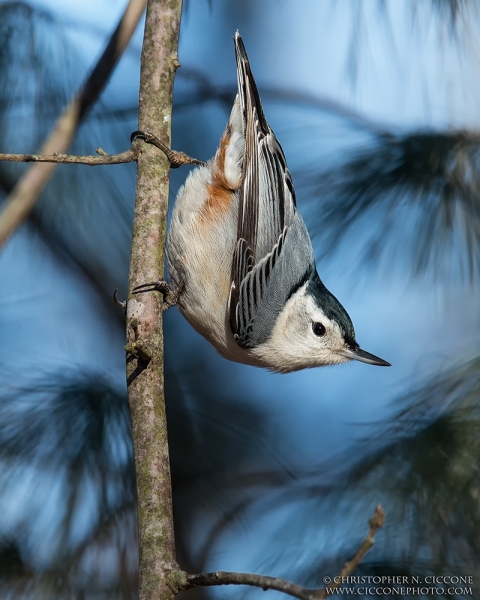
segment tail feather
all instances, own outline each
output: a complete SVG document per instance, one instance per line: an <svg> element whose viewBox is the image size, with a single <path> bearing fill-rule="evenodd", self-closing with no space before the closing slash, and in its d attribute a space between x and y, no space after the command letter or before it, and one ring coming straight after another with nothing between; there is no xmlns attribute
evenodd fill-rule
<svg viewBox="0 0 480 600"><path fill-rule="evenodd" d="M252 73L247 53L242 39L238 30L234 37L237 68L238 91L245 124L246 123L248 100L249 98L251 106L255 109L258 120L263 133L268 134L269 128L263 110L255 80Z"/></svg>

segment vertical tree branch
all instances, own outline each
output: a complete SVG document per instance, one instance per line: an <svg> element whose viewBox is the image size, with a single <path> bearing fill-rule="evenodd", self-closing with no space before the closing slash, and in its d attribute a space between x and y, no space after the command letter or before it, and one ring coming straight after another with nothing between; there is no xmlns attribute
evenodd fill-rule
<svg viewBox="0 0 480 600"><path fill-rule="evenodd" d="M45 141L38 154L49 155L66 152L72 141L82 119L95 102L106 85L118 61L128 44L144 11L146 0L129 0L128 4L102 55L80 89L59 118L46 141ZM56 163L37 163L29 168L15 186L0 214L0 247L30 213L41 193L52 176L56 168Z"/></svg>
<svg viewBox="0 0 480 600"><path fill-rule="evenodd" d="M163 361L163 340L160 297L156 292L129 297L127 313L127 373L136 469L140 558L139 600L171 599L179 588L179 579L185 577L176 564L175 555L169 458L164 396ZM173 82L178 62L177 53L182 0L148 0L141 68L139 115L139 129L152 131L169 146ZM140 151L138 157L137 183L129 283L129 289L149 281L163 279L169 182L169 162L157 149L138 140L134 143Z"/></svg>

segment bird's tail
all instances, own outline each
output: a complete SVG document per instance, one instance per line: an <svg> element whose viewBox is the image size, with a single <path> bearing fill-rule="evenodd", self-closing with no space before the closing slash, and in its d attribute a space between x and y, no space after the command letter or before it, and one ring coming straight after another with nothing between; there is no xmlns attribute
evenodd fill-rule
<svg viewBox="0 0 480 600"><path fill-rule="evenodd" d="M241 107L243 113L244 123L246 123L249 117L253 116L253 112L255 112L262 130L266 133L268 132L268 125L263 110L255 80L251 70L249 61L244 44L239 32L236 31L234 38L237 68L238 91Z"/></svg>

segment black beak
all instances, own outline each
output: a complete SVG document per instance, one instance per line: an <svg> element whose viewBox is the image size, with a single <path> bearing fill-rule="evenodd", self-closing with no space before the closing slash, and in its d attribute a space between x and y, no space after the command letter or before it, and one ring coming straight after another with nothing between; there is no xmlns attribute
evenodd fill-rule
<svg viewBox="0 0 480 600"><path fill-rule="evenodd" d="M351 347L347 348L340 353L350 359L352 359L369 364L379 366L391 366L391 364L384 360L361 349L358 346L353 348Z"/></svg>

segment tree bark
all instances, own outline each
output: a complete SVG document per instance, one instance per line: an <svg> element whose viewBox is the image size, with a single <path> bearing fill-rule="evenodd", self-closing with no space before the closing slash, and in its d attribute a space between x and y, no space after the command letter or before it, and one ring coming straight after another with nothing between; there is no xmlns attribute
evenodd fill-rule
<svg viewBox="0 0 480 600"><path fill-rule="evenodd" d="M138 505L138 522L140 555L139 588L139 600L166 600L172 598L184 582L184 575L178 568L175 557L170 471L164 395L163 360L162 299L157 292L130 296L127 311L127 376L135 458ZM179 65L177 53L182 0L148 0L142 56L139 109L139 129L153 132L170 147L171 114L173 83L176 69ZM169 184L169 162L155 147L137 140L138 159L137 182L129 282L129 290L141 284L162 279L164 274L165 242Z"/></svg>

